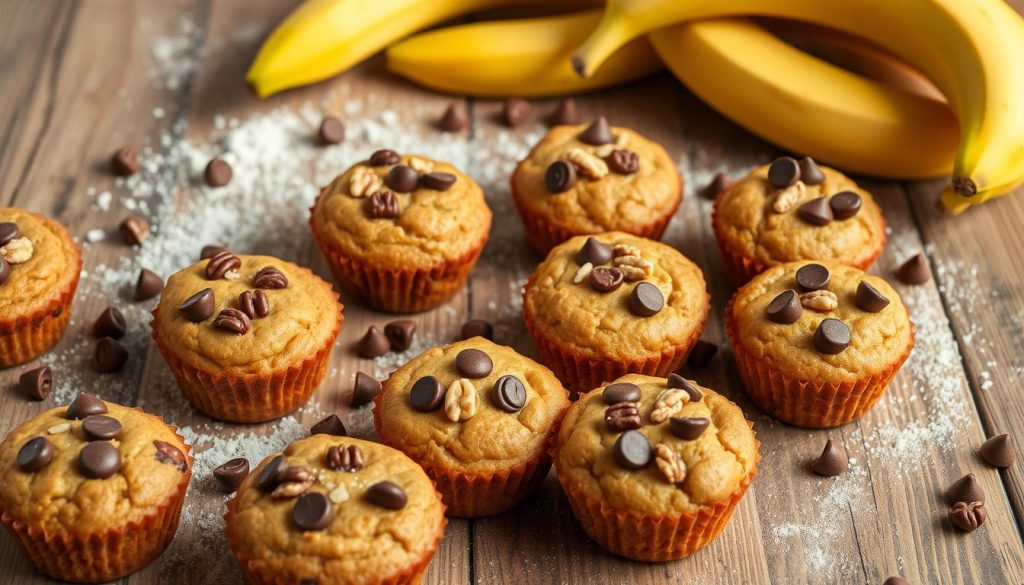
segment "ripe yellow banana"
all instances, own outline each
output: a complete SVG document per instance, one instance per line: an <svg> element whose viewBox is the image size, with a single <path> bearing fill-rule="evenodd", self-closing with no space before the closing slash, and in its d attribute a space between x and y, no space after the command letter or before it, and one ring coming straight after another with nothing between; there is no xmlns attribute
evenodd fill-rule
<svg viewBox="0 0 1024 585"><path fill-rule="evenodd" d="M636 79L662 69L662 65L646 38L635 39L622 47L590 77L583 79L573 72L569 59L572 52L601 18L600 9L570 15L466 24L415 35L386 49L387 69L421 85L441 91L485 97L517 96L547 96L588 91Z"/></svg>
<svg viewBox="0 0 1024 585"><path fill-rule="evenodd" d="M970 206L1011 191L1024 180L1024 80L1024 68L1020 67L1019 56L1024 53L1024 23L1019 15L999 0L746 0L609 0L600 24L573 57L574 68L583 75L589 75L622 44L642 34L675 23L698 19L751 15L786 18L809 22L866 38L904 59L927 75L947 97L957 115L961 128L961 140L952 171L952 184L941 194L945 208L957 214Z"/></svg>
<svg viewBox="0 0 1024 585"><path fill-rule="evenodd" d="M247 74L247 80L261 98L286 89L319 81L338 74L405 36L443 21L480 10L531 5L544 7L552 3L547 0L306 0L277 27L263 45ZM599 4L599 0L559 0L559 4L571 7L590 7Z"/></svg>
<svg viewBox="0 0 1024 585"><path fill-rule="evenodd" d="M945 174L951 169L959 138L959 127L952 111L945 102L873 81L800 51L749 19L719 19L680 24L654 31L649 36L658 54L681 82L718 111L762 137L793 152L811 154L815 158L852 171L887 177L928 178Z"/></svg>

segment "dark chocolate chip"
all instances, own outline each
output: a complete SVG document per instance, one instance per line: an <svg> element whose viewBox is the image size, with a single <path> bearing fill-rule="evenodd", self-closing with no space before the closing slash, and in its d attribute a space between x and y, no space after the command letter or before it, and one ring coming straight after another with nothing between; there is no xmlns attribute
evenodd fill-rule
<svg viewBox="0 0 1024 585"><path fill-rule="evenodd" d="M693 370L697 370L706 366L716 354L718 350L718 345L704 340L698 340L697 344L692 348L687 358L687 366Z"/></svg>
<svg viewBox="0 0 1024 585"><path fill-rule="evenodd" d="M257 477L257 487L262 491L266 493L272 492L280 482L279 477L284 459L283 455L278 455L273 459L262 469Z"/></svg>
<svg viewBox="0 0 1024 585"><path fill-rule="evenodd" d="M237 335L243 335L249 331L250 325L250 320L248 315L240 309L226 308L220 312L213 322L213 327Z"/></svg>
<svg viewBox="0 0 1024 585"><path fill-rule="evenodd" d="M25 443L19 450L16 457L16 462L20 470L28 473L39 471L48 465L52 460L54 455L54 451L51 443L44 437L34 437Z"/></svg>
<svg viewBox="0 0 1024 585"><path fill-rule="evenodd" d="M86 393L80 393L72 402L68 407L65 414L66 418L73 420L82 419L90 415L99 414L106 414L109 410L104 402L94 395Z"/></svg>
<svg viewBox="0 0 1024 585"><path fill-rule="evenodd" d="M622 285L624 278L623 273L617 267L596 266L591 270L589 279L591 287L597 292L606 293L614 291Z"/></svg>
<svg viewBox="0 0 1024 585"><path fill-rule="evenodd" d="M210 244L205 246L201 249L200 258L202 260L209 259L218 254L222 252L228 251L228 249L225 245L219 244Z"/></svg>
<svg viewBox="0 0 1024 585"><path fill-rule="evenodd" d="M320 492L313 491L305 493L298 497L292 511L292 518L295 525L302 531L322 531L330 525L334 518L334 512L332 504L326 495Z"/></svg>
<svg viewBox="0 0 1024 585"><path fill-rule="evenodd" d="M109 307L102 312L95 322L93 328L93 335L97 337L110 337L118 339L124 336L127 327L126 320L122 312L115 307Z"/></svg>
<svg viewBox="0 0 1024 585"><path fill-rule="evenodd" d="M150 228L148 221L141 217L132 215L126 218L119 224L119 232L123 242L127 245L132 246L139 245L145 241L149 234Z"/></svg>
<svg viewBox="0 0 1024 585"><path fill-rule="evenodd" d="M890 304L890 300L869 283L861 280L856 291L855 300L857 307L864 311L874 313L880 312Z"/></svg>
<svg viewBox="0 0 1024 585"><path fill-rule="evenodd" d="M404 319L394 321L385 325L384 332L390 343L390 347L392 351L399 352L406 351L411 345L413 341L416 328L416 323L412 320Z"/></svg>
<svg viewBox="0 0 1024 585"><path fill-rule="evenodd" d="M321 144L330 145L338 144L344 141L345 137L345 126L338 118L331 116L325 116L322 120L318 132L318 137Z"/></svg>
<svg viewBox="0 0 1024 585"><path fill-rule="evenodd" d="M720 193L724 191L730 186L731 182L728 177L724 172L717 172L712 181L700 191L700 196L705 199L710 200L714 200L718 195Z"/></svg>
<svg viewBox="0 0 1024 585"><path fill-rule="evenodd" d="M652 448L647 438L637 430L628 430L618 437L613 448L613 456L615 460L621 467L632 470L637 470L646 466L652 458Z"/></svg>
<svg viewBox="0 0 1024 585"><path fill-rule="evenodd" d="M16 223L10 222L2 222L0 225L0 246L4 246L12 241L21 237L21 233Z"/></svg>
<svg viewBox="0 0 1024 585"><path fill-rule="evenodd" d="M965 502L961 501L954 504L948 513L948 517L951 523L956 527L966 532L970 532L976 529L984 523L987 515L984 503L975 501L973 502Z"/></svg>
<svg viewBox="0 0 1024 585"><path fill-rule="evenodd" d="M502 119L505 125L512 128L516 127L526 121L531 109L529 102L520 98L510 98L503 101L502 115Z"/></svg>
<svg viewBox="0 0 1024 585"><path fill-rule="evenodd" d="M98 340L95 348L94 359L94 364L97 370L102 373L110 373L121 369L129 357L126 348L118 341L110 337L103 337Z"/></svg>
<svg viewBox="0 0 1024 585"><path fill-rule="evenodd" d="M96 414L85 417L82 421L82 430L87 440L92 441L99 441L112 440L120 437L122 430L122 425L118 420L110 416L101 414Z"/></svg>
<svg viewBox="0 0 1024 585"><path fill-rule="evenodd" d="M710 424L710 420L703 417L671 417L669 421L669 427L671 432L678 438L689 441L698 439L706 431Z"/></svg>
<svg viewBox="0 0 1024 585"><path fill-rule="evenodd" d="M365 464L365 459L361 450L358 445L347 445L349 446L334 445L328 448L326 455L326 460L327 464L331 469L349 472L354 472L363 468Z"/></svg>
<svg viewBox="0 0 1024 585"><path fill-rule="evenodd" d="M225 250L216 254L209 259L205 268L205 277L209 280L215 280L223 278L229 271L238 270L241 266L241 259L237 256L233 255L230 251Z"/></svg>
<svg viewBox="0 0 1024 585"><path fill-rule="evenodd" d="M211 187L221 187L226 185L231 181L233 174L231 166L225 161L221 159L214 158L209 162L204 171L204 179L207 185Z"/></svg>
<svg viewBox="0 0 1024 585"><path fill-rule="evenodd" d="M365 496L367 500L373 504L386 509L393 510L399 510L405 507L408 501L407 496L403 489L398 485L389 481L380 481L370 486L367 490Z"/></svg>
<svg viewBox="0 0 1024 585"><path fill-rule="evenodd" d="M368 161L369 166L387 166L397 164L401 161L401 156L396 151L389 149L380 149L373 152L369 158Z"/></svg>
<svg viewBox="0 0 1024 585"><path fill-rule="evenodd" d="M385 183L391 190L401 193L408 193L416 190L419 184L419 173L411 167L403 164L398 164L391 168L385 177Z"/></svg>
<svg viewBox="0 0 1024 585"><path fill-rule="evenodd" d="M639 158L636 152L625 149L615 149L605 160L610 170L615 173L620 174L627 175L636 173L639 169Z"/></svg>
<svg viewBox="0 0 1024 585"><path fill-rule="evenodd" d="M550 192L559 193L569 190L577 183L577 175L575 165L566 161L559 160L550 164L546 170L545 175L545 185Z"/></svg>
<svg viewBox="0 0 1024 585"><path fill-rule="evenodd" d="M469 348L460 351L455 358L455 365L460 374L468 378L473 378L475 379L487 377L493 370L493 363L489 355L483 351L473 348Z"/></svg>
<svg viewBox="0 0 1024 585"><path fill-rule="evenodd" d="M19 377L19 386L23 394L30 398L37 400L43 400L48 397L53 387L53 381L52 372L49 366L42 366L26 372Z"/></svg>
<svg viewBox="0 0 1024 585"><path fill-rule="evenodd" d="M774 160L770 165L768 171L768 182L776 188L783 189L791 186L800 180L801 176L800 168L798 162L794 159L790 157L781 157Z"/></svg>
<svg viewBox="0 0 1024 585"><path fill-rule="evenodd" d="M795 279L797 284L801 290L807 292L825 289L828 287L830 280L830 274L827 268L820 264L813 263L804 265L796 271Z"/></svg>
<svg viewBox="0 0 1024 585"><path fill-rule="evenodd" d="M179 471L184 472L188 470L188 464L185 456L181 450L173 444L162 440L154 440L153 443L156 450L154 456L158 462L175 466Z"/></svg>
<svg viewBox="0 0 1024 585"><path fill-rule="evenodd" d="M654 284L647 282L640 282L633 289L629 298L629 307L633 314L642 317L649 317L655 315L663 309L664 305L664 297L661 291Z"/></svg>
<svg viewBox="0 0 1024 585"><path fill-rule="evenodd" d="M440 191L446 191L454 185L457 179L456 175L451 173L439 172L430 172L420 176L420 186L424 188Z"/></svg>
<svg viewBox="0 0 1024 585"><path fill-rule="evenodd" d="M468 128L470 121L465 102L461 101L453 101L448 105L439 122L440 129L446 132L458 132Z"/></svg>
<svg viewBox="0 0 1024 585"><path fill-rule="evenodd" d="M609 406L606 410L604 416L606 424L609 430L616 433L639 428L642 426L642 417L636 402L619 402Z"/></svg>
<svg viewBox="0 0 1024 585"><path fill-rule="evenodd" d="M410 405L416 410L420 412L430 412L435 410L440 407L444 400L446 390L434 376L424 376L415 382L410 392Z"/></svg>
<svg viewBox="0 0 1024 585"><path fill-rule="evenodd" d="M844 451L837 446L830 438L826 443L822 452L812 464L812 469L816 474L829 477L833 477L842 474L847 470L848 464L848 459Z"/></svg>
<svg viewBox="0 0 1024 585"><path fill-rule="evenodd" d="M284 289L288 287L289 282L286 276L277 268L273 266L265 266L258 271L253 279L253 286L259 289Z"/></svg>
<svg viewBox="0 0 1024 585"><path fill-rule="evenodd" d="M179 306L179 310L186 319L191 322L196 323L204 321L213 315L215 304L215 297L212 288L206 288L194 294L184 301Z"/></svg>
<svg viewBox="0 0 1024 585"><path fill-rule="evenodd" d="M549 117L549 121L550 125L572 125L577 124L579 119L576 102L573 98L563 98Z"/></svg>
<svg viewBox="0 0 1024 585"><path fill-rule="evenodd" d="M671 389L677 388L685 390L689 396L690 402L697 402L701 400L703 396L699 389L695 385L678 374L670 373L666 379L666 388Z"/></svg>
<svg viewBox="0 0 1024 585"><path fill-rule="evenodd" d="M1000 434L989 439L984 442L979 449L979 454L981 458L991 465L998 468L1008 468L1012 466L1015 460L1015 450L1011 440L1008 434Z"/></svg>
<svg viewBox="0 0 1024 585"><path fill-rule="evenodd" d="M578 139L582 142L592 145L602 145L614 142L615 138L607 120L604 116L600 116L578 135Z"/></svg>
<svg viewBox="0 0 1024 585"><path fill-rule="evenodd" d="M605 387L602 396L606 404L610 405L625 402L638 402L642 396L640 388L636 385L631 383L620 383L611 384Z"/></svg>
<svg viewBox="0 0 1024 585"><path fill-rule="evenodd" d="M800 180L809 185L818 185L824 182L825 178L824 174L814 160L810 156L805 156L799 160L800 176Z"/></svg>
<svg viewBox="0 0 1024 585"><path fill-rule="evenodd" d="M109 442L90 442L83 447L79 454L78 462L81 473L89 479L104 479L116 473L121 467L121 459L118 449Z"/></svg>
<svg viewBox="0 0 1024 585"><path fill-rule="evenodd" d="M363 372L357 372L355 379L354 386L350 402L350 406L355 407L360 407L373 401L382 389L381 383Z"/></svg>
<svg viewBox="0 0 1024 585"><path fill-rule="evenodd" d="M135 301L143 301L151 299L155 297L161 293L164 287L164 283L161 277L154 272L145 268L142 268L137 279L134 297Z"/></svg>
<svg viewBox="0 0 1024 585"><path fill-rule="evenodd" d="M917 285L927 283L930 277L930 273L927 261L923 254L918 253L902 264L896 271L896 275L899 280L907 284L913 284Z"/></svg>
<svg viewBox="0 0 1024 585"><path fill-rule="evenodd" d="M347 436L347 430L337 414L331 414L314 424L309 431L311 435L323 434L335 436Z"/></svg>
<svg viewBox="0 0 1024 585"><path fill-rule="evenodd" d="M575 261L581 266L587 263L591 263L595 267L601 266L612 261L614 255L612 247L601 242L590 235L575 257Z"/></svg>
<svg viewBox="0 0 1024 585"><path fill-rule="evenodd" d="M806 202L800 205L797 210L798 216L805 222L817 226L823 226L833 222L833 214L827 198L823 197L817 197Z"/></svg>
<svg viewBox="0 0 1024 585"><path fill-rule="evenodd" d="M527 391L525 386L520 379L512 375L503 375L495 383L493 392L494 402L501 410L510 413L518 412L524 407L527 401Z"/></svg>
<svg viewBox="0 0 1024 585"><path fill-rule="evenodd" d="M131 147L123 147L114 152L110 161L110 168L112 173L117 176L125 177L133 175L139 172L140 168L137 151Z"/></svg>
<svg viewBox="0 0 1024 585"><path fill-rule="evenodd" d="M834 318L825 318L817 327L814 337L814 342L816 347L820 352L831 355L840 353L847 348L851 341L851 334L850 330L846 324L839 320Z"/></svg>
<svg viewBox="0 0 1024 585"><path fill-rule="evenodd" d="M985 502L985 495L981 486L973 473L969 473L950 485L947 491L947 500L950 505L960 502Z"/></svg>
<svg viewBox="0 0 1024 585"><path fill-rule="evenodd" d="M390 342L384 333L375 326L370 326L359 342L357 348L357 352L360 357L367 359L372 359L385 354L390 350Z"/></svg>
<svg viewBox="0 0 1024 585"><path fill-rule="evenodd" d="M780 324L790 324L796 322L801 316L803 310L796 291L790 289L778 294L767 306L766 313L769 319L774 322Z"/></svg>
<svg viewBox="0 0 1024 585"><path fill-rule="evenodd" d="M464 323L461 329L461 339L467 339L478 336L489 340L493 340L494 332L493 327L488 321L481 319L473 319Z"/></svg>
<svg viewBox="0 0 1024 585"><path fill-rule="evenodd" d="M401 212L400 205L398 198L394 193L386 190L372 193L368 199L368 204L369 209L368 214L371 219L394 219L400 216Z"/></svg>
<svg viewBox="0 0 1024 585"><path fill-rule="evenodd" d="M850 191L843 191L832 196L829 200L829 204L833 217L837 220L845 220L854 217L860 210L862 206L862 199L857 193Z"/></svg>
<svg viewBox="0 0 1024 585"><path fill-rule="evenodd" d="M249 474L250 468L248 461L244 458L234 458L218 466L213 470L213 474L223 491L230 493L237 491L241 484Z"/></svg>

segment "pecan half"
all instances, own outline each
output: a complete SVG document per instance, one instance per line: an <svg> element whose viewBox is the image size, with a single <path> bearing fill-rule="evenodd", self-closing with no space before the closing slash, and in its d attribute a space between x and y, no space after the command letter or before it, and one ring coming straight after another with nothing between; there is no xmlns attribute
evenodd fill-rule
<svg viewBox="0 0 1024 585"><path fill-rule="evenodd" d="M363 468L365 464L364 456L360 448L356 445L350 445L345 447L336 445L329 448L326 456L327 464L331 469L349 472L353 472Z"/></svg>
<svg viewBox="0 0 1024 585"><path fill-rule="evenodd" d="M254 291L243 291L240 295L238 300L239 308L243 312L251 319L264 317L268 315L270 310L269 299L264 291L259 289Z"/></svg>
<svg viewBox="0 0 1024 585"><path fill-rule="evenodd" d="M313 474L308 468L301 466L290 466L278 471L277 476L278 483L271 493L271 497L275 499L291 498L296 497L304 493L315 483L316 479Z"/></svg>
<svg viewBox="0 0 1024 585"><path fill-rule="evenodd" d="M638 406L636 402L619 402L608 407L605 412L605 420L609 429L614 432L622 432L626 430L641 428L642 424L642 418Z"/></svg>
<svg viewBox="0 0 1024 585"><path fill-rule="evenodd" d="M243 312L237 309L228 308L222 310L215 319L213 323L214 327L221 329L240 335L247 333L249 329L250 323L249 317Z"/></svg>
<svg viewBox="0 0 1024 585"><path fill-rule="evenodd" d="M205 275L208 280L216 280L225 277L229 272L238 270L241 266L241 259L233 254L229 251L223 250L214 255L209 259L205 269Z"/></svg>
<svg viewBox="0 0 1024 585"><path fill-rule="evenodd" d="M267 266L259 270L253 279L253 284L256 288L263 289L282 289L287 288L289 283L287 278L277 267Z"/></svg>

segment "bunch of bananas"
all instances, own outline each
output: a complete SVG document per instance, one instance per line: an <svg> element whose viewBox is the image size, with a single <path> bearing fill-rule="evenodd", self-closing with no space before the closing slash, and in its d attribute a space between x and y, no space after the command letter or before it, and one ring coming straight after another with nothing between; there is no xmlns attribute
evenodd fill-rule
<svg viewBox="0 0 1024 585"><path fill-rule="evenodd" d="M308 0L277 28L261 50L247 77L260 96L323 79L342 71L384 48L389 69L418 83L442 91L478 96L544 96L588 91L636 79L666 66L690 89L717 110L769 141L851 171L892 178L922 178L953 174L940 200L951 213L1013 191L1024 179L1024 69L1015 62L1024 51L1024 20L1000 0L606 0L562 0L559 7L583 10L566 15L466 24L409 36L438 22L493 7L548 7L546 0L391 0ZM812 27L754 21L748 17L767 17L809 23Z"/></svg>

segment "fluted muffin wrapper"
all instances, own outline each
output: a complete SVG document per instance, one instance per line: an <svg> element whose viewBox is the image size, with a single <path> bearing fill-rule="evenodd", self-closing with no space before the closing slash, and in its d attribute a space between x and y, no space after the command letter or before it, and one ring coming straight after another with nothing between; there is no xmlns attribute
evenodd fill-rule
<svg viewBox="0 0 1024 585"><path fill-rule="evenodd" d="M524 226L526 238L533 248L543 256L547 255L554 247L575 236L596 234L601 232L573 231L552 221L542 214L536 213L531 210L521 201L514 184L511 187L512 197ZM682 201L682 185L680 181L678 195L673 205L663 214L653 217L651 221L638 230L620 230L642 237L655 240L660 240L666 228Z"/></svg>
<svg viewBox="0 0 1024 585"><path fill-rule="evenodd" d="M761 458L759 450L760 442L755 439L756 460L749 473L728 497L711 505L703 506L696 511L674 515L659 515L641 514L612 507L602 499L592 497L581 488L566 480L558 470L557 455L555 459L556 472L574 515L587 535L606 551L638 561L665 561L681 559L706 546L724 529L739 502L757 473L757 466Z"/></svg>
<svg viewBox="0 0 1024 585"><path fill-rule="evenodd" d="M839 426L858 419L873 406L884 393L892 379L911 353L915 338L914 325L911 321L911 339L905 351L887 368L873 375L860 377L856 382L832 383L794 378L773 367L744 348L739 338L733 314L734 294L725 309L725 323L740 377L744 384L745 391L758 408L774 418L795 426L811 428L829 428Z"/></svg>
<svg viewBox="0 0 1024 585"><path fill-rule="evenodd" d="M16 319L0 321L0 368L5 368L32 360L57 343L64 333L71 316L73 302L81 274L82 261L79 253L73 272L73 278L54 300L41 309L20 316Z"/></svg>
<svg viewBox="0 0 1024 585"><path fill-rule="evenodd" d="M176 492L140 520L101 532L49 532L44 528L28 524L16 518L6 510L0 508L0 519L21 551L38 570L58 580L85 583L103 583L115 580L141 570L162 553L170 543L176 532L183 503L191 476L194 460L189 452L191 448L180 434L176 434L188 465Z"/></svg>
<svg viewBox="0 0 1024 585"><path fill-rule="evenodd" d="M151 322L153 339L175 377L180 391L194 407L213 418L230 422L251 423L277 419L302 406L316 390L325 375L334 343L344 320L340 303L336 323L332 333L321 347L309 357L284 369L261 375L234 375L223 372L211 372L196 367L183 360L169 347L163 343L157 329L159 307L153 311L154 318Z"/></svg>

